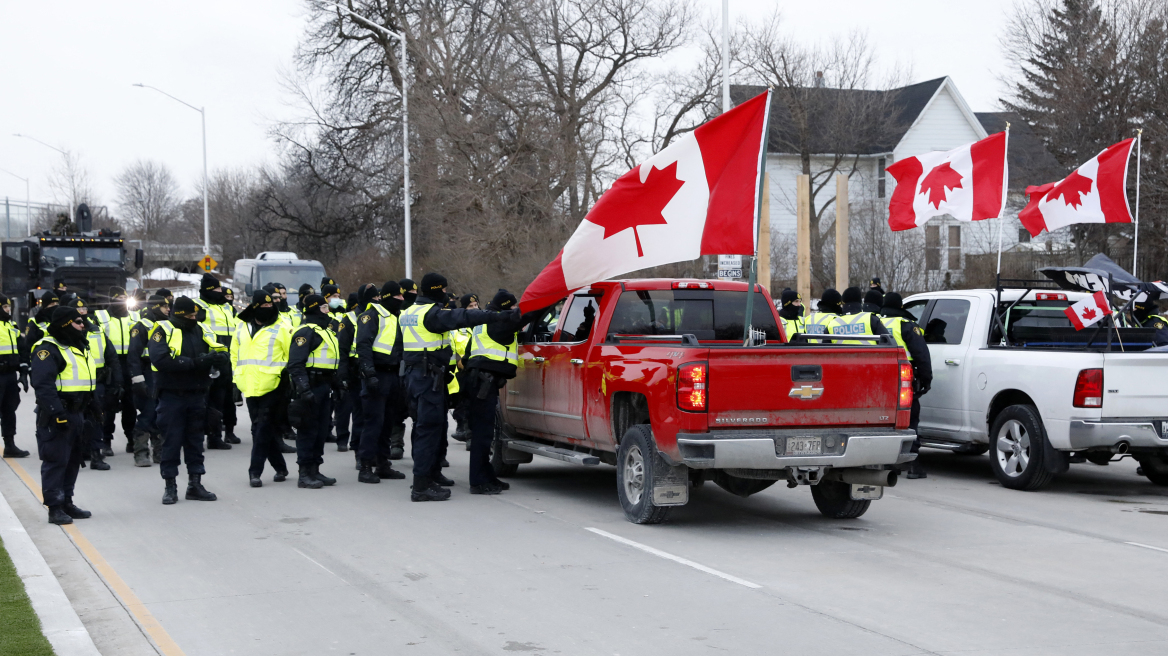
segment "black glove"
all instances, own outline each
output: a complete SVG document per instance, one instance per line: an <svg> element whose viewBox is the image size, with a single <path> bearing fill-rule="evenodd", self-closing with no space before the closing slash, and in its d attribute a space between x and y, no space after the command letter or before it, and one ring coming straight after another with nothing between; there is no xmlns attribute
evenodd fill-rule
<svg viewBox="0 0 1168 656"><path fill-rule="evenodd" d="M119 385L110 385L107 389L107 398L109 403L114 404L119 403L124 392L123 388Z"/></svg>
<svg viewBox="0 0 1168 656"><path fill-rule="evenodd" d="M368 388L368 389L375 390L379 389L379 379L375 376L368 376L365 378L365 382Z"/></svg>
<svg viewBox="0 0 1168 656"><path fill-rule="evenodd" d="M178 356L173 359L175 364L180 370L188 370L194 368L196 362L187 356Z"/></svg>
<svg viewBox="0 0 1168 656"><path fill-rule="evenodd" d="M919 390L917 394L918 397L925 395L931 388L931 380L929 381L921 381L919 385Z"/></svg>
<svg viewBox="0 0 1168 656"><path fill-rule="evenodd" d="M220 351L212 352L213 358L212 363L218 366L224 367L230 364L230 359L227 352Z"/></svg>
<svg viewBox="0 0 1168 656"><path fill-rule="evenodd" d="M133 383L132 388L134 394L142 396L146 396L149 394L149 390L145 382L136 382L138 383Z"/></svg>
<svg viewBox="0 0 1168 656"><path fill-rule="evenodd" d="M30 388L29 379L29 375L27 365L21 365L21 370L19 376L19 383L23 388L24 392L28 392Z"/></svg>
<svg viewBox="0 0 1168 656"><path fill-rule="evenodd" d="M233 399L233 403L237 406L241 406L244 401L242 394L239 388L233 385L232 390Z"/></svg>
<svg viewBox="0 0 1168 656"><path fill-rule="evenodd" d="M301 424L307 416L307 407L298 401L288 405L287 414L290 425L294 428L299 429Z"/></svg>
<svg viewBox="0 0 1168 656"><path fill-rule="evenodd" d="M309 406L315 402L315 397L311 390L307 390L300 392L297 401L297 403L303 404L305 407Z"/></svg>

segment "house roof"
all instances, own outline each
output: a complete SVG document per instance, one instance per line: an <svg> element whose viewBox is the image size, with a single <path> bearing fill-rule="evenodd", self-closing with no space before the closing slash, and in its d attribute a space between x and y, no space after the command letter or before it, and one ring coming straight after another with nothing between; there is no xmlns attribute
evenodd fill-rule
<svg viewBox="0 0 1168 656"><path fill-rule="evenodd" d="M845 152L856 154L875 154L891 152L904 136L945 82L946 78L939 78L885 91L853 89L811 88L801 89L804 101L812 108L874 106L884 113L883 124L871 134L850 135L851 141ZM799 143L798 127L791 117L791 109L782 93L775 93L772 97L768 151L774 152L790 152L790 144ZM840 144L834 143L830 121L840 120L829 111L812 111L809 118L810 150L814 153L836 153ZM731 85L731 98L735 105L766 91L766 87L748 85Z"/></svg>
<svg viewBox="0 0 1168 656"><path fill-rule="evenodd" d="M1009 144L1007 157L1010 177L1010 190L1024 190L1026 186L1043 184L1057 181L1067 174L1065 167L1061 166L1022 117L1014 112L980 112L975 115L988 134L1004 131L1008 122L1010 126Z"/></svg>

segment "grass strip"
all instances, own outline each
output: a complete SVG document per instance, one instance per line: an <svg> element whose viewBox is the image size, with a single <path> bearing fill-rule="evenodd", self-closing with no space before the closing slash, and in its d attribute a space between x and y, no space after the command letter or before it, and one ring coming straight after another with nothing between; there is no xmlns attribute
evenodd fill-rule
<svg viewBox="0 0 1168 656"><path fill-rule="evenodd" d="M54 652L49 642L42 633L39 620L25 591L24 585L0 539L0 654L10 654L24 656L52 656Z"/></svg>

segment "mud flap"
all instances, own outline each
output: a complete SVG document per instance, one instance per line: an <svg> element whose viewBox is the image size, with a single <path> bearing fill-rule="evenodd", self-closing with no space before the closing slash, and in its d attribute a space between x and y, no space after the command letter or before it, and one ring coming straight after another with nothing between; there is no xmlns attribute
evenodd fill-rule
<svg viewBox="0 0 1168 656"><path fill-rule="evenodd" d="M675 506L681 506L688 503L689 483L689 468L684 465L672 466L664 460L660 454L654 450L653 477L653 505L658 507Z"/></svg>
<svg viewBox="0 0 1168 656"><path fill-rule="evenodd" d="M1069 454L1054 449L1048 440L1044 435L1043 444L1043 467L1052 474L1061 474L1068 471L1070 463Z"/></svg>

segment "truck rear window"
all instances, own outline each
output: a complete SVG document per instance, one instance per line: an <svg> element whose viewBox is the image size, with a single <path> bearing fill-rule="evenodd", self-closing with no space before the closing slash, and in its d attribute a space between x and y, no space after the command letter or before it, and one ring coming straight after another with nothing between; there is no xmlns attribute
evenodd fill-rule
<svg viewBox="0 0 1168 656"><path fill-rule="evenodd" d="M618 301L608 328L608 333L631 335L675 335L692 334L699 340L730 340L741 341L743 337L746 299L746 291L682 290L643 290L623 292ZM755 292L752 322L754 329L765 331L768 340L779 340L779 332L772 310L762 294Z"/></svg>

